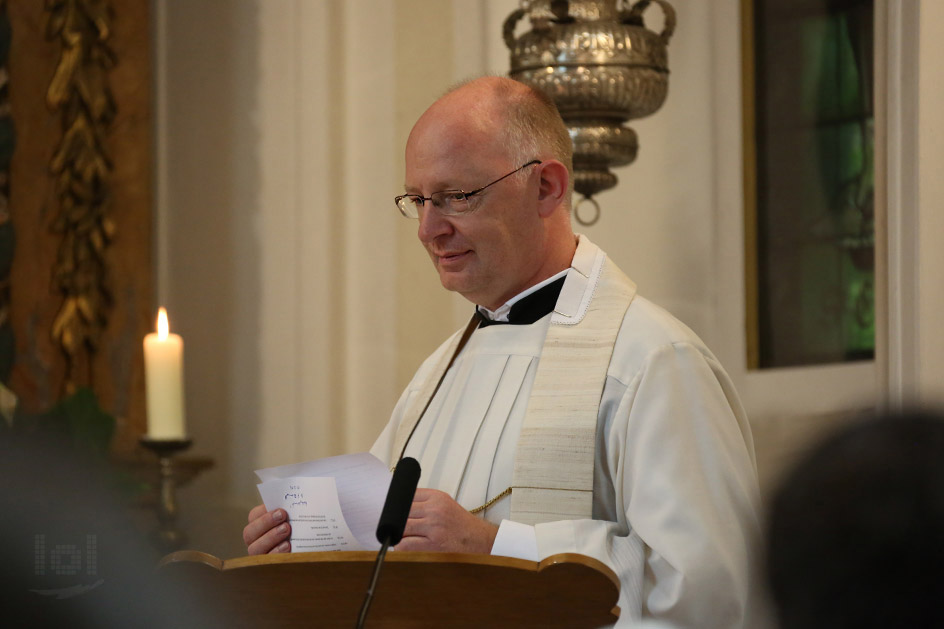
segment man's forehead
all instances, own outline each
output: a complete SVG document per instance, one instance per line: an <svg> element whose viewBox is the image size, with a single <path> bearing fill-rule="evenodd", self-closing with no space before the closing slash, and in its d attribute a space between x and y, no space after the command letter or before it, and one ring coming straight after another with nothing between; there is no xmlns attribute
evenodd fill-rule
<svg viewBox="0 0 944 629"><path fill-rule="evenodd" d="M463 149L467 146L479 144L488 137L488 133L481 123L480 119L471 112L464 116L442 115L424 115L416 124L408 139L407 148L408 155L412 147L415 151L446 150L456 150Z"/></svg>
<svg viewBox="0 0 944 629"><path fill-rule="evenodd" d="M430 186L438 184L465 183L468 178L473 178L480 174L478 171L489 172L490 163L503 152L500 146L496 144L494 136L484 135L462 126L445 126L431 125L411 135L407 145L406 156L406 166L407 186Z"/></svg>
<svg viewBox="0 0 944 629"><path fill-rule="evenodd" d="M404 189L408 192L423 192L427 193L448 189L463 189L477 181L477 159L473 156L466 153L452 152L437 154L427 153L413 159L407 158Z"/></svg>

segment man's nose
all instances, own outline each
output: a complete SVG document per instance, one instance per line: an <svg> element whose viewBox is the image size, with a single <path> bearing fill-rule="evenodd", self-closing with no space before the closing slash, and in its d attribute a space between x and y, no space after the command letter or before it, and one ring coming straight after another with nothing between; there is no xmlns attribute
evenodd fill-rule
<svg viewBox="0 0 944 629"><path fill-rule="evenodd" d="M427 200L419 210L418 223L418 237L423 242L428 242L439 236L448 234L452 231L453 227L448 218L444 216L433 206L431 201Z"/></svg>

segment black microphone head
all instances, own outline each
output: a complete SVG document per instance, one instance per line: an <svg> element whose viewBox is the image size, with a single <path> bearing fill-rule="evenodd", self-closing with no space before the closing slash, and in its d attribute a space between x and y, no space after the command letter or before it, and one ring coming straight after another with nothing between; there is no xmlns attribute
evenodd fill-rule
<svg viewBox="0 0 944 629"><path fill-rule="evenodd" d="M419 463L413 458L405 457L399 461L394 471L384 505L376 531L377 540L382 544L386 541L395 546L402 538L415 492L421 472Z"/></svg>

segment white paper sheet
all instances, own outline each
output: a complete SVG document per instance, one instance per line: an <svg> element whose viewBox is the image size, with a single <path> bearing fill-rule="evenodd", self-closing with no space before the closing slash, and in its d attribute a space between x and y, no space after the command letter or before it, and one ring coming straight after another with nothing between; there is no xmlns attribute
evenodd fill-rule
<svg viewBox="0 0 944 629"><path fill-rule="evenodd" d="M289 512L289 520L293 528L292 537L296 537L295 522L291 507L299 499L292 497L291 482L288 486L271 484L276 481L295 481L304 495L305 507L314 510L318 515L327 514L337 503L345 528L350 532L357 547L349 545L342 548L298 548L293 540L292 547L293 553L315 550L377 550L381 547L374 536L392 475L381 461L369 453L358 453L258 470L256 474L262 482L258 487L268 510L280 507ZM326 493L321 485L309 487L306 482L314 479L330 479L333 494ZM299 512L300 522L307 527L309 515ZM319 501L326 501L331 504L323 505Z"/></svg>
<svg viewBox="0 0 944 629"><path fill-rule="evenodd" d="M287 511L292 528L290 539L293 552L331 551L338 550L362 550L361 546L349 529L341 510L334 478L328 477L311 478L297 477L271 480L257 485L267 509L282 507Z"/></svg>

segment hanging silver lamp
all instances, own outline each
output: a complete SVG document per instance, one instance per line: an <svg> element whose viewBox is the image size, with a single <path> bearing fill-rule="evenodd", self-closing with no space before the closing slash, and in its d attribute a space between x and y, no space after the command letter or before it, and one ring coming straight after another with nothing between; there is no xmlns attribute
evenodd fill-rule
<svg viewBox="0 0 944 629"><path fill-rule="evenodd" d="M511 77L546 92L555 102L568 128L574 144L574 189L585 197L575 208L575 219L588 226L598 220L601 210L592 195L617 185L617 177L608 169L633 163L638 149L637 135L625 122L650 115L661 107L667 95L668 81L667 46L675 27L676 18L673 7L665 0L618 0L522 0L520 8L511 13L504 22L503 37L511 53ZM664 25L660 34L646 28L642 14L651 3L658 4L664 13ZM527 15L532 29L515 37L515 25ZM578 210L586 201L595 209L592 216L584 218Z"/></svg>

